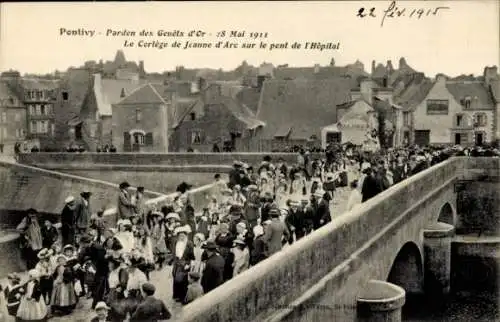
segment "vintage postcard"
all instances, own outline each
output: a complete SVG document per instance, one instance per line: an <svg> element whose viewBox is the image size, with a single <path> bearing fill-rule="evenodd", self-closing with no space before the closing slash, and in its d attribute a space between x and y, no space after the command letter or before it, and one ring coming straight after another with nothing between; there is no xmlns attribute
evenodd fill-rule
<svg viewBox="0 0 500 322"><path fill-rule="evenodd" d="M500 248L500 71L500 1L492 0L434 1L378 1L33 2L0 3L0 303L0 321L339 321L500 321L498 287Z"/></svg>

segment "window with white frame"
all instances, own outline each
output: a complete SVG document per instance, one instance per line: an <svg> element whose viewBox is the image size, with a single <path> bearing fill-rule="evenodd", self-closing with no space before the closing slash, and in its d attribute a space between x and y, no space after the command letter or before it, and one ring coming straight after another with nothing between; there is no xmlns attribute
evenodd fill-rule
<svg viewBox="0 0 500 322"><path fill-rule="evenodd" d="M138 145L144 145L145 143L145 135L141 132L134 132L132 136L133 138L133 144Z"/></svg>
<svg viewBox="0 0 500 322"><path fill-rule="evenodd" d="M35 115L36 112L35 107L34 105L30 105L29 107L30 115Z"/></svg>
<svg viewBox="0 0 500 322"><path fill-rule="evenodd" d="M142 118L142 113L140 109L136 109L136 122L140 122Z"/></svg>

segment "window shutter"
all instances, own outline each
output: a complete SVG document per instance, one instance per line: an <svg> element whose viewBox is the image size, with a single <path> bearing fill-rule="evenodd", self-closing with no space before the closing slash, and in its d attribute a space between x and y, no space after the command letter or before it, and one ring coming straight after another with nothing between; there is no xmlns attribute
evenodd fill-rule
<svg viewBox="0 0 500 322"><path fill-rule="evenodd" d="M131 136L129 132L124 132L124 151L130 151L131 145Z"/></svg>
<svg viewBox="0 0 500 322"><path fill-rule="evenodd" d="M149 132L150 133L146 133L145 140L145 145L149 146L153 145L153 133Z"/></svg>

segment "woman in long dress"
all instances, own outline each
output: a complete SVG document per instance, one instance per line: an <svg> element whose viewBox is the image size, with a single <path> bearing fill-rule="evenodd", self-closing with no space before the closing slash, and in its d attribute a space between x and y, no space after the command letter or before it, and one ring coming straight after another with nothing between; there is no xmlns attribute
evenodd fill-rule
<svg viewBox="0 0 500 322"><path fill-rule="evenodd" d="M202 261L202 257L204 250L202 247L203 243L205 240L205 236L200 233L196 233L193 239L194 246L193 249L195 259L191 262L191 272L195 272L199 274L200 274L200 279L202 273L204 269L204 262Z"/></svg>
<svg viewBox="0 0 500 322"><path fill-rule="evenodd" d="M152 248L155 260L155 264L158 265L158 269L162 268L166 258L167 252L167 248L165 238L165 226L163 220L163 214L160 212L153 212L150 216L150 224L151 240Z"/></svg>
<svg viewBox="0 0 500 322"><path fill-rule="evenodd" d="M26 293L22 296L19 307L16 317L16 322L39 322L47 320L48 309L46 304L42 297L40 286L38 278L38 273L35 269L28 271L29 279L26 285Z"/></svg>
<svg viewBox="0 0 500 322"><path fill-rule="evenodd" d="M106 297L106 302L110 308L109 317L111 321L124 321L127 314L127 303L125 293L128 280L128 273L122 258L118 257L108 257L108 263L110 272L108 277L109 291Z"/></svg>
<svg viewBox="0 0 500 322"><path fill-rule="evenodd" d="M135 240L134 236L132 232L132 223L127 219L123 220L120 220L117 224L118 228L118 232L116 233L114 237L118 240L122 247L121 252L125 253L129 253L133 249Z"/></svg>
<svg viewBox="0 0 500 322"><path fill-rule="evenodd" d="M51 305L52 313L59 312L65 315L70 314L74 309L77 303L77 297L74 286L74 278L71 266L66 268L65 263L61 263L61 264L57 266L54 276L54 286L51 298ZM64 258L62 255L60 258Z"/></svg>

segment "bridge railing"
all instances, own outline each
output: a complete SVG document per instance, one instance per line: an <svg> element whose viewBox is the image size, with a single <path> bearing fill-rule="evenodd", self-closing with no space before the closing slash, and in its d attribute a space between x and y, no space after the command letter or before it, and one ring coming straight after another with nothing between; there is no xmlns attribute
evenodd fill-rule
<svg viewBox="0 0 500 322"><path fill-rule="evenodd" d="M18 155L19 162L24 164L43 165L67 164L90 165L155 165L159 166L164 165L174 166L203 165L231 165L236 159L251 164L257 164L261 162L264 156L269 155L274 161L282 157L286 163L294 163L298 160L296 153L205 153L166 153L162 154L158 153L102 153L87 152L79 153L53 153L38 152L34 153L22 153ZM313 153L312 158L321 157L322 154Z"/></svg>
<svg viewBox="0 0 500 322"><path fill-rule="evenodd" d="M383 232L401 216L414 216L412 210L420 203L431 197L433 192L449 185L463 168L463 160L453 158L424 171L394 186L349 212L339 215L332 222L264 261L237 276L184 308L183 321L263 321L270 316L276 314L278 308L287 307L328 274L334 272L336 277L341 277L362 264L359 259L359 252L365 250L376 241L382 242Z"/></svg>
<svg viewBox="0 0 500 322"><path fill-rule="evenodd" d="M78 196L81 191L88 191L92 193L91 205L94 211L105 208L106 221L112 224L116 219L117 210L113 206L117 204L119 189L117 184L39 168L26 165L0 161L0 210L4 210L3 217L8 217L7 211L21 211L30 208L34 208L41 212L49 214L60 214L64 205L64 201L69 195ZM189 195L195 209L200 209L206 205L213 190L213 183L190 190ZM175 193L165 195L157 192L145 191L145 197L149 200L145 203L149 206L161 207L170 199L175 198ZM11 225L20 220L13 218L2 218L1 222ZM135 187L130 188L134 191Z"/></svg>

